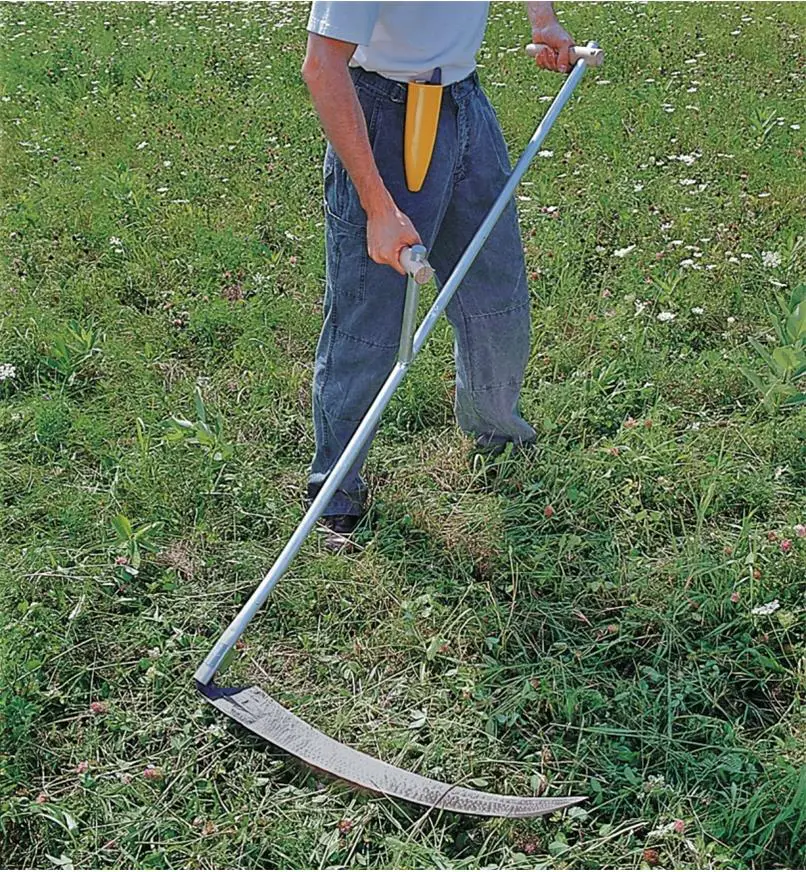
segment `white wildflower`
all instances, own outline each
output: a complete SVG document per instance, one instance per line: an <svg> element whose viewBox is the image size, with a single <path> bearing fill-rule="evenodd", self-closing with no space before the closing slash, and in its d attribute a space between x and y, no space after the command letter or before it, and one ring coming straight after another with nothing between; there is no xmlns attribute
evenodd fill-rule
<svg viewBox="0 0 806 872"><path fill-rule="evenodd" d="M696 184L696 180L694 179L690 179L686 178L688 179L682 179L678 180L678 183L682 186L690 186Z"/></svg>
<svg viewBox="0 0 806 872"><path fill-rule="evenodd" d="M119 238L115 236L111 236L109 239L109 245L112 247L118 247L122 246L122 242Z"/></svg>
<svg viewBox="0 0 806 872"><path fill-rule="evenodd" d="M780 602L776 599L770 602L753 608L752 610L752 614L761 616L770 615L777 611L780 607Z"/></svg>
<svg viewBox="0 0 806 872"><path fill-rule="evenodd" d="M137 150L142 150L148 145L147 141L141 141L136 147Z"/></svg>
<svg viewBox="0 0 806 872"><path fill-rule="evenodd" d="M676 318L676 314L672 312L668 311L663 311L657 314L657 320L661 322L670 322Z"/></svg>
<svg viewBox="0 0 806 872"><path fill-rule="evenodd" d="M736 318L733 316L728 316L727 321L727 325L732 325L736 322Z"/></svg>
<svg viewBox="0 0 806 872"><path fill-rule="evenodd" d="M538 152L538 157L545 158L551 158L553 155L553 151L545 149Z"/></svg>
<svg viewBox="0 0 806 872"><path fill-rule="evenodd" d="M647 793L665 789L667 786L663 775L650 775L643 784L643 790Z"/></svg>
<svg viewBox="0 0 806 872"><path fill-rule="evenodd" d="M2 381L14 378L16 375L16 367L12 364L8 363L0 364L0 381Z"/></svg>
<svg viewBox="0 0 806 872"><path fill-rule="evenodd" d="M656 838L668 835L676 831L678 825L675 820L651 830L648 834L647 838Z"/></svg>
<svg viewBox="0 0 806 872"><path fill-rule="evenodd" d="M767 268L776 268L780 266L782 262L782 258L780 253L772 251L763 251L761 257L763 266Z"/></svg>
<svg viewBox="0 0 806 872"><path fill-rule="evenodd" d="M704 310L703 307L696 306L691 309L692 314L699 315L700 315L704 314Z"/></svg>
<svg viewBox="0 0 806 872"><path fill-rule="evenodd" d="M642 183L636 183L634 186L634 192L639 192L643 190L644 186Z"/></svg>
<svg viewBox="0 0 806 872"><path fill-rule="evenodd" d="M619 258L623 258L632 252L636 247L635 243L624 248L618 249L613 252L613 256Z"/></svg>
<svg viewBox="0 0 806 872"><path fill-rule="evenodd" d="M262 273L255 273L252 278L254 284L257 289L261 289L267 286L270 280L268 276Z"/></svg>

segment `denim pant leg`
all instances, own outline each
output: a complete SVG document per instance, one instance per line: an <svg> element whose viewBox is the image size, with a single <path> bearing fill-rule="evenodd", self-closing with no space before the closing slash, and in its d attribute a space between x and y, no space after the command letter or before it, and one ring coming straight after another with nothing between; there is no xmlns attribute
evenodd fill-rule
<svg viewBox="0 0 806 872"><path fill-rule="evenodd" d="M446 311L455 333L456 379L455 411L459 427L476 438L478 444L488 446L506 442L527 443L534 441L536 432L519 414L519 398L530 347L530 312L523 251L515 204L511 202L497 223ZM441 282L445 281L505 183L511 170L505 144L495 113L478 85L459 106L460 162L456 184L430 259Z"/></svg>
<svg viewBox="0 0 806 872"><path fill-rule="evenodd" d="M313 390L313 410L316 447L309 478L309 493L321 486L394 365L399 342L406 280L390 267L376 264L367 255L366 218L352 182L330 146L325 156L326 281L324 323L316 353ZM431 165L423 189L414 195L405 186L403 159L403 129L405 118L405 87L361 70L352 73L357 93L366 117L369 136L378 169L396 204L408 215L428 248L432 245L450 196L456 153L456 109L450 101L445 101ZM360 473L369 448L369 440L324 515L359 514L367 492Z"/></svg>
<svg viewBox="0 0 806 872"><path fill-rule="evenodd" d="M399 337L391 326L401 321L405 280L389 268L385 278L385 311L379 312L372 300L367 301L365 279L368 259L365 233L344 225L329 209L326 215L326 254L327 270L323 326L317 347L313 383L313 414L316 446L309 477L309 495L313 496L324 481L346 446L383 381L394 365ZM361 514L366 497L366 487L360 475L369 447L369 439L325 511L325 515Z"/></svg>

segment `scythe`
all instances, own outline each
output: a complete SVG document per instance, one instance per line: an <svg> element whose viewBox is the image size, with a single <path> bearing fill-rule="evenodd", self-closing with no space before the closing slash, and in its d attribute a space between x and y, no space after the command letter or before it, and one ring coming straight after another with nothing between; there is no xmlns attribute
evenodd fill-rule
<svg viewBox="0 0 806 872"><path fill-rule="evenodd" d="M594 42L575 50L574 66L533 135L502 190L424 318L415 332L419 286L431 280L433 272L426 259L426 249L420 245L403 250L400 261L408 276L399 350L396 364L299 525L267 574L194 674L197 689L215 707L256 734L304 762L345 781L377 793L434 808L475 815L519 818L537 816L560 810L583 801L586 797L524 797L486 793L437 781L394 766L339 743L292 714L258 687L228 688L217 686L213 681L223 661L291 563L344 478L360 450L377 425L381 414L481 249L560 112L581 79L588 65L600 65L603 55ZM528 46L527 52L535 56L542 47Z"/></svg>

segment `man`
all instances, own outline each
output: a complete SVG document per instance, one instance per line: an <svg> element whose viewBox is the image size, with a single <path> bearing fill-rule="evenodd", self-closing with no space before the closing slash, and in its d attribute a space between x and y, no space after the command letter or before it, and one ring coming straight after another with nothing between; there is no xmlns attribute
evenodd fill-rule
<svg viewBox="0 0 806 872"><path fill-rule="evenodd" d="M398 258L403 247L423 242L439 282L444 282L506 181L510 168L506 147L495 114L478 84L474 61L486 27L488 2L313 2L308 26L309 38L302 72L328 141L324 165L327 276L324 319L314 369L313 406L316 446L308 486L309 500L316 494L394 364L398 345L406 279ZM529 349L529 303L522 246L513 203L499 221L446 311L455 335L457 421L482 450L497 452L509 443L519 446L535 441L535 430L519 415L518 400ZM420 191L407 188L403 152L407 82L433 80L440 75L443 91L432 157ZM325 511L329 548L343 548L366 508L366 488L360 476L368 445ZM567 73L572 39L557 21L551 2L526 3L533 42L549 46L535 60L543 68Z"/></svg>

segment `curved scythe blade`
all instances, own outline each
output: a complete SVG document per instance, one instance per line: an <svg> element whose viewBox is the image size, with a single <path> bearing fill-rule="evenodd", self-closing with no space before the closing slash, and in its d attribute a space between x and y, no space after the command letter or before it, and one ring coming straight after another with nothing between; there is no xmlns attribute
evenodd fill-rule
<svg viewBox="0 0 806 872"><path fill-rule="evenodd" d="M215 707L251 731L313 767L371 791L426 806L473 815L515 818L536 817L566 808L583 801L586 797L570 797L550 798L506 796L472 790L424 777L383 762L334 740L294 715L256 686L244 688L223 688L198 683L199 690Z"/></svg>

